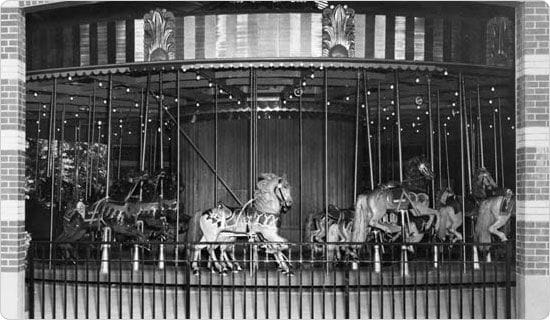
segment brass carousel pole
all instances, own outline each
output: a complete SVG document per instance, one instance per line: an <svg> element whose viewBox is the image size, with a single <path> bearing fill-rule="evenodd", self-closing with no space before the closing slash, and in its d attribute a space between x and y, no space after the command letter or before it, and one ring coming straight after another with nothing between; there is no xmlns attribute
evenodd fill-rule
<svg viewBox="0 0 550 320"><path fill-rule="evenodd" d="M500 183L501 181L501 186L503 189L505 185L504 172L504 166L503 147L502 126L501 104L501 99L502 98L498 97L498 113L499 133L500 157L501 161L500 162L501 178Z"/></svg>
<svg viewBox="0 0 550 320"><path fill-rule="evenodd" d="M443 184L442 163L442 158L441 160L442 152L441 130L440 102L440 92L438 89L436 92L436 97L437 119L437 124L438 146L438 166L439 186L439 190L443 190Z"/></svg>
<svg viewBox="0 0 550 320"><path fill-rule="evenodd" d="M354 172L353 189L353 193L354 203L356 202L357 194L357 190L358 160L358 156L359 134L359 120L360 98L359 96L360 92L360 71L358 68L357 71L356 96L356 106L355 119L354 123L355 123L354 159Z"/></svg>
<svg viewBox="0 0 550 320"><path fill-rule="evenodd" d="M432 109L431 84L431 80L429 75L427 75L427 84L428 106L428 110L429 130L429 134L430 156L430 164L432 172L434 171L434 140ZM435 185L435 180L433 179L431 180L432 198L432 206L435 208L436 201L435 196L436 198Z"/></svg>
<svg viewBox="0 0 550 320"><path fill-rule="evenodd" d="M253 70L251 67L249 73L250 95L250 100L249 104L250 112L249 135L249 196L250 200L253 196L254 188L254 141L253 137L254 133L254 118L253 95Z"/></svg>
<svg viewBox="0 0 550 320"><path fill-rule="evenodd" d="M145 170L145 160L147 152L147 138L149 118L149 96L151 80L151 75L148 71L146 81L146 88L144 96L144 107L143 105L144 111L143 131L143 135L142 142L143 144L141 148L142 152L140 156L140 166L141 174L143 174ZM141 181L139 201L141 202L143 199L143 181ZM151 163L151 158L149 158L149 159Z"/></svg>
<svg viewBox="0 0 550 320"><path fill-rule="evenodd" d="M108 114L107 127L107 161L106 182L105 197L108 199L110 195L111 163L112 131L112 84L113 86L112 79L112 73L109 73L108 82L108 103L107 110Z"/></svg>
<svg viewBox="0 0 550 320"><path fill-rule="evenodd" d="M53 88L51 100L50 113L50 122L48 148L48 166L47 171L49 176L51 180L50 185L50 218L49 241L50 242L49 249L49 267L51 270L52 262L52 254L53 228L54 206L55 182L54 164L53 155L53 141L55 138L56 114L57 100L56 102L57 86L57 78L53 77Z"/></svg>
<svg viewBox="0 0 550 320"><path fill-rule="evenodd" d="M303 207L302 203L303 197L302 198L303 192L303 125L302 102L302 95L300 95L299 100L299 180L300 188L299 199L300 229L300 242L304 242L303 235L303 230L302 226L303 220ZM307 240L310 241L310 239Z"/></svg>
<svg viewBox="0 0 550 320"><path fill-rule="evenodd" d="M92 100L92 96L91 95L88 107L88 116L87 137L87 141L86 164L86 176L85 191L84 198L87 203L89 192L90 187L91 167L91 146L93 141L92 136L92 132L94 129L92 118L92 110L95 106L95 104ZM93 92L94 101L95 99L95 87L94 82L92 82Z"/></svg>
<svg viewBox="0 0 550 320"><path fill-rule="evenodd" d="M470 149L470 141L468 125L468 120L467 109L465 105L465 86L464 79L461 75L461 84L459 87L461 91L459 93L460 101L461 99L462 108L459 115L463 120L464 121L460 123L465 126L465 133L466 151L467 165L468 189L469 193L472 193L472 182L471 178L472 174L471 160Z"/></svg>
<svg viewBox="0 0 550 320"><path fill-rule="evenodd" d="M80 144L80 137L81 139L80 132L81 134L80 129L81 124L80 119L76 119L76 124L74 130L74 138L75 152L74 156L75 168L75 199L80 202L79 183L79 156L78 152Z"/></svg>
<svg viewBox="0 0 550 320"><path fill-rule="evenodd" d="M41 121L41 116L40 103L38 103L38 109L37 113L38 117L37 122L36 143L36 150L35 171L35 185L38 186L39 172L39 166L40 152L39 141L40 137Z"/></svg>
<svg viewBox="0 0 550 320"><path fill-rule="evenodd" d="M382 181L382 151L381 144L382 146L381 139L381 84L379 80L378 82L377 101L377 144L378 166L378 184L380 185Z"/></svg>
<svg viewBox="0 0 550 320"><path fill-rule="evenodd" d="M63 104L60 125L60 138L58 141L58 145L57 152L59 171L58 178L59 182L58 189L58 210L62 210L62 205L63 173L63 166L64 168L63 160L63 155L65 136L65 130L66 104Z"/></svg>
<svg viewBox="0 0 550 320"><path fill-rule="evenodd" d="M141 162L143 151L144 153L143 147L144 127L144 91L142 87L141 92L141 98L139 108L139 132L140 136L139 143L139 156L138 167L140 171L141 169Z"/></svg>
<svg viewBox="0 0 550 320"><path fill-rule="evenodd" d="M495 180L498 185L499 183L499 166L498 155L497 134L497 133L496 112L492 112L492 118L493 138L493 142L494 160L494 164Z"/></svg>
<svg viewBox="0 0 550 320"><path fill-rule="evenodd" d="M367 146L369 166L370 189L373 190L374 188L374 177L373 168L372 149L371 142L370 119L370 113L368 101L368 78L367 71L363 68L363 78L365 105L366 122L367 134Z"/></svg>
<svg viewBox="0 0 550 320"><path fill-rule="evenodd" d="M218 183L218 179L217 175L218 169L218 116L218 86L216 83L214 91L214 207L218 202L218 189L217 191ZM178 118L179 120L179 115Z"/></svg>
<svg viewBox="0 0 550 320"><path fill-rule="evenodd" d="M161 172L165 171L164 170L164 116L163 118L164 112L164 107L163 103L164 99L163 88L163 71L159 71L159 98L158 102L159 132L158 130L159 138L159 147L157 148L159 153L159 167ZM159 208L162 214L164 208L162 204L164 197L164 178L161 176L159 180L160 187L159 204Z"/></svg>
<svg viewBox="0 0 550 320"><path fill-rule="evenodd" d="M93 95L92 93L91 115L91 119L90 128L91 138L90 143L88 146L88 153L90 156L90 167L86 170L89 171L88 192L88 196L92 196L91 195L93 184L93 174L94 160L91 153L95 144L95 128L96 106L96 84L95 79L92 83L93 89L92 88ZM98 132L98 142L99 138L100 132ZM98 155L99 153L99 145L98 147Z"/></svg>
<svg viewBox="0 0 550 320"><path fill-rule="evenodd" d="M395 70L394 77L394 91L396 107L397 125L397 133L398 151L399 173L399 181L403 183L403 169L402 148L401 125L400 109L399 86L399 74L397 70Z"/></svg>
<svg viewBox="0 0 550 320"><path fill-rule="evenodd" d="M324 191L323 195L325 216L325 243L328 239L327 234L328 236L328 69L324 67L324 91L324 107L323 130L323 164L324 168L323 181L324 185L323 191ZM328 248L325 244L325 257L327 257L326 262L326 271L328 274Z"/></svg>
<svg viewBox="0 0 550 320"><path fill-rule="evenodd" d="M482 116L481 109L480 90L479 81L477 84L477 102L478 122L479 138L479 142L481 162L481 167L485 168L484 157L484 152L483 137Z"/></svg>
<svg viewBox="0 0 550 320"><path fill-rule="evenodd" d="M448 147L448 140L447 123L444 123L444 135L445 153L446 173L447 183L447 187L449 188L451 187L450 180L450 170L449 166Z"/></svg>
<svg viewBox="0 0 550 320"><path fill-rule="evenodd" d="M463 215L462 216L462 236L464 240L466 240L465 235L465 200L466 196L465 187L465 181L464 174L465 176L464 153L464 137L465 121L466 117L465 110L466 109L463 103L465 100L463 99L464 87L462 73L459 73L459 98L460 120L460 144L461 152L460 150L461 170L461 186L462 194L461 203ZM466 270L466 259L465 248L463 245L463 258L464 270ZM466 137L467 135L467 129L466 131ZM467 143L467 136L466 141Z"/></svg>
<svg viewBox="0 0 550 320"><path fill-rule="evenodd" d="M176 202L176 240L175 261L177 267L179 257L179 240L180 218L180 200L181 170L181 163L180 159L181 155L181 140L179 132L181 129L181 115L180 104L181 106L180 97L180 71L178 68L176 71L176 96L177 102L176 106L177 110L177 117L176 124L178 133L176 138L177 146L177 153L176 160L177 158L176 169L177 173Z"/></svg>
<svg viewBox="0 0 550 320"><path fill-rule="evenodd" d="M121 166L121 157L122 151L121 153L122 148L123 132L123 127L122 123L119 123L119 141L118 150L117 173L117 180L120 180Z"/></svg>

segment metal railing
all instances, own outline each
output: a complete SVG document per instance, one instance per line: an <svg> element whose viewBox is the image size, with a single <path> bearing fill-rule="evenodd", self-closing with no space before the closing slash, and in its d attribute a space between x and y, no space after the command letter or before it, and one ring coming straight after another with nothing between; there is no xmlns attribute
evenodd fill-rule
<svg viewBox="0 0 550 320"><path fill-rule="evenodd" d="M285 252L292 266L292 276L280 272L274 259L262 249L262 243L239 242L229 249L244 270L222 274L208 269L208 254L205 249L198 261L200 272L193 274L190 251L194 245L187 243L167 243L77 242L70 251L65 250L67 243L34 241L29 250L27 270L29 318L36 318L284 318L510 318L515 315L514 300L515 288L513 243L491 244L491 261L487 262L483 256L483 245L477 244L481 256L478 265L472 260L473 244L416 243L362 244L340 243L286 243L289 248ZM327 252L333 253L345 247L358 249L358 260L335 260L323 258ZM179 260L175 260L176 246L179 251ZM413 248L414 252L405 254L403 250ZM219 259L219 246L213 244Z"/></svg>

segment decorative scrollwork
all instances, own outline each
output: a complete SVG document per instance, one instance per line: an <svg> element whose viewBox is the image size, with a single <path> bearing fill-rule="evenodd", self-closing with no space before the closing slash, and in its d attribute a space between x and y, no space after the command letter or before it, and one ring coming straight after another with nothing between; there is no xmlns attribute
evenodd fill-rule
<svg viewBox="0 0 550 320"><path fill-rule="evenodd" d="M322 23L322 37L323 41L322 46L322 55L326 57L354 57L355 45L355 35L354 16L355 12L346 5L342 6L338 5L324 9Z"/></svg>
<svg viewBox="0 0 550 320"><path fill-rule="evenodd" d="M494 17L488 21L486 30L487 38L487 65L504 66L511 66L514 62L514 28L512 23L508 17Z"/></svg>
<svg viewBox="0 0 550 320"><path fill-rule="evenodd" d="M165 9L159 9L157 8L144 15L144 39L145 53L144 57L145 61L154 61L175 60L175 19L173 14Z"/></svg>

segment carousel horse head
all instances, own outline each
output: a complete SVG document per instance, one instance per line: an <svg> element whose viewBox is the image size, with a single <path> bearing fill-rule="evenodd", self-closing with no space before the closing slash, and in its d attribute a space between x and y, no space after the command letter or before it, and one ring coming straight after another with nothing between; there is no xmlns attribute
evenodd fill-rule
<svg viewBox="0 0 550 320"><path fill-rule="evenodd" d="M261 211L272 213L285 213L289 210L293 203L290 185L287 180L285 174L281 177L271 173L265 173L260 175L255 194L256 202L256 207Z"/></svg>
<svg viewBox="0 0 550 320"><path fill-rule="evenodd" d="M476 184L484 189L489 190L493 190L497 188L497 184L496 183L487 169L483 167L481 167L476 170L476 173L475 178L476 176L475 184Z"/></svg>
<svg viewBox="0 0 550 320"><path fill-rule="evenodd" d="M431 169L431 165L430 164L425 157L417 156L412 158L407 161L407 172L409 177L414 179L420 174L424 178L431 180L434 178L434 174Z"/></svg>

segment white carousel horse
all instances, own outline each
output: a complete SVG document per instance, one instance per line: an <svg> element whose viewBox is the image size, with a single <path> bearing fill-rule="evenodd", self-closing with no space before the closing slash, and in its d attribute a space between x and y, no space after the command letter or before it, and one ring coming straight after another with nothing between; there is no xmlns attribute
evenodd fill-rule
<svg viewBox="0 0 550 320"><path fill-rule="evenodd" d="M199 274L198 263L202 249L207 248L212 262L218 272L223 273L227 271L226 264L230 267L235 263L234 250L231 250L228 257L227 248L232 248L237 237L248 237L257 240L265 241L266 252L274 256L280 269L284 273L290 273L288 258L281 252L289 247L284 243L288 241L278 234L278 223L282 213L288 211L292 204L292 200L289 184L285 177L279 177L273 174L262 174L258 183L254 198L247 202L244 207L231 210L223 205L201 212L197 212L189 229L188 238L192 242L200 241L192 247L192 269L195 274ZM219 245L221 252L221 262L216 258L215 250ZM228 243L218 245L200 244L204 242L217 242ZM199 240L199 227L202 234Z"/></svg>
<svg viewBox="0 0 550 320"><path fill-rule="evenodd" d="M429 215L437 217L434 227L436 234L442 241L448 237L452 238L452 242L463 240L462 235L457 230L462 224L462 212L456 213L453 207L446 204L448 198L454 196L451 190L447 188L441 193L438 202L445 205L440 205L438 209L429 208L429 195L422 193L420 193L411 197L411 203L415 211L421 212L424 215ZM426 228L430 228L429 224Z"/></svg>

